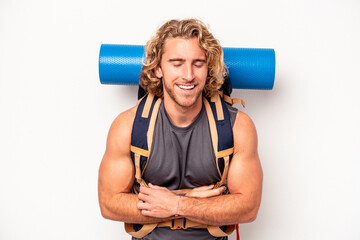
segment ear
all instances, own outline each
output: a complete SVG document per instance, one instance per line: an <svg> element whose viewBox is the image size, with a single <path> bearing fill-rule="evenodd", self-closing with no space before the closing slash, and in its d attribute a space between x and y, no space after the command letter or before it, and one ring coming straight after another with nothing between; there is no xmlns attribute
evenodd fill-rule
<svg viewBox="0 0 360 240"><path fill-rule="evenodd" d="M163 76L162 70L160 66L159 65L155 67L154 71L157 78L161 79Z"/></svg>

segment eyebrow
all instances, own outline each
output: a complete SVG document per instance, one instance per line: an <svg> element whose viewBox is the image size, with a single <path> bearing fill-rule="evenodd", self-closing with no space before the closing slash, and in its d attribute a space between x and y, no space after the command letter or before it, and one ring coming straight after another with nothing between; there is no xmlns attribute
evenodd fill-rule
<svg viewBox="0 0 360 240"><path fill-rule="evenodd" d="M184 62L185 60L186 59L178 58L172 58L174 59L169 59L168 62ZM206 63L206 60L204 59L196 59L192 62L202 62Z"/></svg>
<svg viewBox="0 0 360 240"><path fill-rule="evenodd" d="M174 62L179 61L184 62L185 60L186 59L178 58L172 58L174 59L169 59L168 62Z"/></svg>

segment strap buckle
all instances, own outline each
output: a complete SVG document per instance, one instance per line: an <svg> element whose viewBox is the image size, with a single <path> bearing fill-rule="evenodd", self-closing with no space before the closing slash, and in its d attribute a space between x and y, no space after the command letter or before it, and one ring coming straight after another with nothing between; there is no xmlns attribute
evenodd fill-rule
<svg viewBox="0 0 360 240"><path fill-rule="evenodd" d="M172 219L172 225L171 223L170 229L174 230L181 229L186 229L185 224L185 219L183 218L179 218L177 219Z"/></svg>

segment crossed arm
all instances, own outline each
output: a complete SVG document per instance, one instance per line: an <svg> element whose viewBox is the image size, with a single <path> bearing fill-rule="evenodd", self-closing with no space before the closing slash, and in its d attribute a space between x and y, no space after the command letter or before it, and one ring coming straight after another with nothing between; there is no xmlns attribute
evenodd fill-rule
<svg viewBox="0 0 360 240"><path fill-rule="evenodd" d="M134 178L134 169L130 155L131 129L136 109L130 109L117 117L111 127L108 135L107 146L99 171L99 201L102 214L105 218L132 223L149 223L163 221L174 218L175 214L203 224L216 225L226 225L253 221L256 217L260 205L262 186L262 172L257 150L257 139L255 127L250 119L246 114L238 112L233 130L234 134L234 154L229 169L227 185L231 194L225 195L220 195L224 188L214 189L210 186L201 187L193 190L186 195L180 198L166 188L149 184L149 188L141 187L139 195L130 193Z"/></svg>

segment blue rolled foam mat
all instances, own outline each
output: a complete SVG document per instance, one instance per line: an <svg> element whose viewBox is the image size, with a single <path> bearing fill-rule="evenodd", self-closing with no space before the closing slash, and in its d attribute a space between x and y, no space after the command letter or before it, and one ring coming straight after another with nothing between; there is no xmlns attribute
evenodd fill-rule
<svg viewBox="0 0 360 240"><path fill-rule="evenodd" d="M228 68L229 74L233 88L242 89L258 89L269 90L273 88L275 75L275 53L274 49L251 48L223 48L224 54L224 61ZM142 62L144 57L144 46L138 45L126 45L102 44L100 49L99 60L99 72L100 82L103 84L111 84L134 85L138 84L141 71Z"/></svg>

